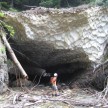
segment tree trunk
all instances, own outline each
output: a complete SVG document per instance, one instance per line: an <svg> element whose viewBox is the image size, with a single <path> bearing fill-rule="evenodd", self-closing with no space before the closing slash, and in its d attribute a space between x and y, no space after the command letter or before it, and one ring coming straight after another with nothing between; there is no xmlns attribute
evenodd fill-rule
<svg viewBox="0 0 108 108"><path fill-rule="evenodd" d="M13 5L13 0L11 0L11 8L13 8L14 4Z"/></svg>
<svg viewBox="0 0 108 108"><path fill-rule="evenodd" d="M9 52L12 58L12 59L19 69L21 73L24 77L24 78L28 78L28 76L23 68L18 60L11 47L6 38L6 35L1 29L2 39L3 40L5 45L7 48L7 49Z"/></svg>

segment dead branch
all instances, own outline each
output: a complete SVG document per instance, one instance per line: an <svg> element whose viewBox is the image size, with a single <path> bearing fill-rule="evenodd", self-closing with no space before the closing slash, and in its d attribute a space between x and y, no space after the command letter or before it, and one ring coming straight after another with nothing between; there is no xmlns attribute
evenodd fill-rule
<svg viewBox="0 0 108 108"><path fill-rule="evenodd" d="M37 6L33 6L27 5L23 5L24 7L31 8L37 8Z"/></svg>
<svg viewBox="0 0 108 108"><path fill-rule="evenodd" d="M24 106L25 107L33 105L40 103L44 102L42 101L44 100L37 100L39 101L35 101L34 103L25 103Z"/></svg>
<svg viewBox="0 0 108 108"><path fill-rule="evenodd" d="M73 99L52 99L48 98L50 99L46 98L45 100L54 101L60 101L64 103L70 103L71 105L84 106L88 107L89 106L93 106L97 103L93 102L89 102L81 101L77 101Z"/></svg>
<svg viewBox="0 0 108 108"><path fill-rule="evenodd" d="M22 97L24 98L20 98L19 101L22 101L26 99L27 102L32 102L32 104L30 103L28 103L24 106L27 106L35 104L46 101L50 101L54 102L55 101L64 103L69 105L70 107L74 105L80 106L84 106L89 107L87 106L92 106L96 105L96 102L93 102L95 101L89 102L82 101L78 100L80 101L72 99L56 98L51 98L53 97L49 98L51 97L46 98L42 97L41 98L39 97L40 98L34 97L35 98L26 97Z"/></svg>
<svg viewBox="0 0 108 108"><path fill-rule="evenodd" d="M17 101L19 96L18 95L17 93L14 97L13 102L13 104L16 104L16 100Z"/></svg>

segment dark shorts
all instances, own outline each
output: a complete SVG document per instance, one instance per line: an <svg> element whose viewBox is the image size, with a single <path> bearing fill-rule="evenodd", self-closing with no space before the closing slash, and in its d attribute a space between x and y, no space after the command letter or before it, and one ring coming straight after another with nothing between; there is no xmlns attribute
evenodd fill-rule
<svg viewBox="0 0 108 108"><path fill-rule="evenodd" d="M54 90L58 90L57 86L56 85L52 85L52 89Z"/></svg>

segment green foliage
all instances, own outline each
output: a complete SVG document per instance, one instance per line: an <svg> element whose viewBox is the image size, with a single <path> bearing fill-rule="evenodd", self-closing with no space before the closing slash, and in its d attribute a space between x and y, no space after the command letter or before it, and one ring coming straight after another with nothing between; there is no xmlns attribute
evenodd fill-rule
<svg viewBox="0 0 108 108"><path fill-rule="evenodd" d="M108 0L103 0L103 6L108 6Z"/></svg>
<svg viewBox="0 0 108 108"><path fill-rule="evenodd" d="M99 5L103 5L103 0L96 0L95 3L95 4Z"/></svg>
<svg viewBox="0 0 108 108"><path fill-rule="evenodd" d="M108 0L106 0L105 4L103 5L108 6Z"/></svg>
<svg viewBox="0 0 108 108"><path fill-rule="evenodd" d="M11 35L9 36L14 36L15 32L13 27L7 24L1 20L0 21L0 26L2 26L6 31L7 32ZM4 18L5 16L3 12L0 12L0 18Z"/></svg>
<svg viewBox="0 0 108 108"><path fill-rule="evenodd" d="M59 8L60 6L61 0L53 0L53 6Z"/></svg>
<svg viewBox="0 0 108 108"><path fill-rule="evenodd" d="M1 22L0 20L0 26L2 26L5 30L5 31L9 33L9 35L13 37L15 33L15 31L13 27L9 25L4 22Z"/></svg>
<svg viewBox="0 0 108 108"><path fill-rule="evenodd" d="M18 12L18 10L14 8L9 8L9 11L16 12Z"/></svg>
<svg viewBox="0 0 108 108"><path fill-rule="evenodd" d="M52 7L53 5L53 0L42 0L40 4L38 5L42 6L47 7Z"/></svg>
<svg viewBox="0 0 108 108"><path fill-rule="evenodd" d="M0 17L3 18L5 16L3 12L0 12Z"/></svg>
<svg viewBox="0 0 108 108"><path fill-rule="evenodd" d="M5 46L1 46L3 47L0 47L0 53L5 53L6 49L5 51Z"/></svg>
<svg viewBox="0 0 108 108"><path fill-rule="evenodd" d="M42 0L39 4L40 6L49 7L58 7L56 8L60 7L60 1L62 0Z"/></svg>
<svg viewBox="0 0 108 108"><path fill-rule="evenodd" d="M11 34L9 35L13 37L15 33L14 28L12 26L8 25L5 23L5 25L4 25L7 30L7 31Z"/></svg>
<svg viewBox="0 0 108 108"><path fill-rule="evenodd" d="M14 4L15 3L19 5L21 5L28 4L29 6L29 0L15 0ZM31 1L32 1L33 0L31 0Z"/></svg>
<svg viewBox="0 0 108 108"><path fill-rule="evenodd" d="M3 7L7 9L10 9L12 11L17 11L13 9L15 8L18 9L23 9L21 10L25 9L29 9L29 6L28 8L23 5L34 6L38 6L51 7L55 7L53 8L58 7L56 8L65 7L72 7L81 5L86 4L90 4L101 5L99 6L104 5L108 5L108 0L2 0L2 2L0 2L2 8Z"/></svg>
<svg viewBox="0 0 108 108"><path fill-rule="evenodd" d="M0 2L1 9L9 9L10 6L9 5L7 2Z"/></svg>

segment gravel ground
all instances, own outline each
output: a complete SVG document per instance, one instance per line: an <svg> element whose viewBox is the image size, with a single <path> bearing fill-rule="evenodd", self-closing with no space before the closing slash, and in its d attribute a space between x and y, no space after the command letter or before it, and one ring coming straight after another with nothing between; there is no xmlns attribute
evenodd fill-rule
<svg viewBox="0 0 108 108"><path fill-rule="evenodd" d="M0 95L0 108L102 108L102 106L101 105L97 107L95 105L97 99L96 98L95 94L89 90L89 91L86 89L83 90L78 88L72 89L67 88L59 90L60 92L60 96L52 96L51 93L52 90L51 89L49 86L38 86L32 90L29 88L24 87L24 88L19 87L10 88L10 90L4 94L2 95ZM107 106L106 108L108 108Z"/></svg>

